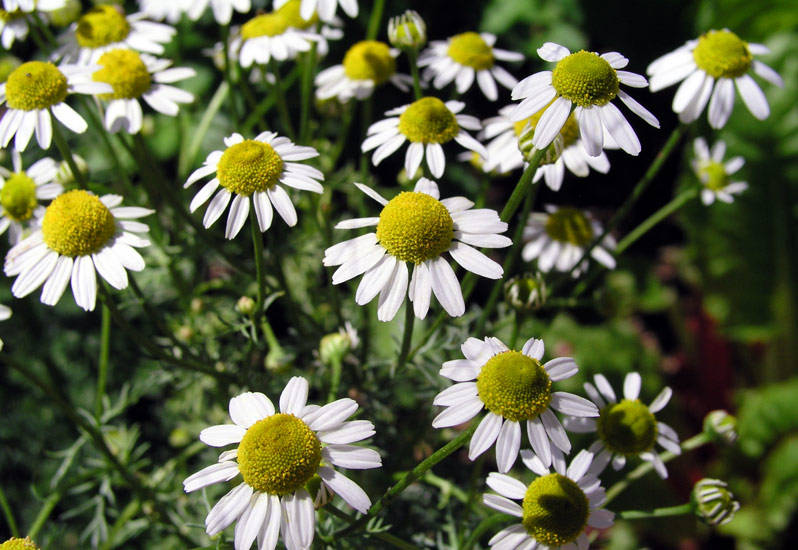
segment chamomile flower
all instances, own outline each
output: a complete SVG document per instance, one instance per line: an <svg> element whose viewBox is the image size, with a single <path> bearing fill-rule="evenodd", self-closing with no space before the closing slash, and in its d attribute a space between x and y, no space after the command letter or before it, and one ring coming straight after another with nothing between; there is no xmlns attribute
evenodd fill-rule
<svg viewBox="0 0 798 550"><path fill-rule="evenodd" d="M525 425L529 441L542 462L547 466L552 463L553 447L567 453L572 449L567 434L552 410L578 416L598 416L598 408L588 400L566 392L552 392L552 383L571 378L579 369L571 357L556 358L542 365L544 342L530 337L520 351L511 350L497 338L487 337L482 341L472 336L460 347L466 358L445 362L439 373L457 383L438 394L432 404L447 407L431 422L434 428L450 427L469 421L483 410L487 410L472 437L469 448L469 459L474 460L496 443L496 459L499 472L508 472L517 459L521 442L521 426Z"/></svg>
<svg viewBox="0 0 798 550"><path fill-rule="evenodd" d="M232 16L234 10L240 13L246 13L250 11L251 7L251 0L193 0L186 5L186 12L189 18L196 21L205 11L210 3L216 22L222 25L226 25L230 23Z"/></svg>
<svg viewBox="0 0 798 550"><path fill-rule="evenodd" d="M461 196L441 200L437 183L421 177L412 192L401 192L389 201L365 185L354 183L358 188L384 207L378 217L350 219L337 224L336 229L351 229L376 226L376 231L335 245L326 250L323 261L324 266L340 266L332 276L332 284L340 284L364 273L356 294L356 303L363 306L379 294L378 320L385 321L393 319L407 294L413 305L415 316L422 319L426 316L433 293L448 314L454 317L463 316L465 305L459 281L444 255L445 251L465 269L483 277L498 279L503 275L502 267L473 247L503 248L512 244L510 239L498 234L507 230L507 223L500 221L497 211L486 209L472 209L474 203ZM413 264L412 274L408 277L408 264Z"/></svg>
<svg viewBox="0 0 798 550"><path fill-rule="evenodd" d="M745 161L740 155L723 163L726 147L725 141L718 140L710 150L704 138L697 138L694 142L694 151L695 157L691 163L693 170L703 185L701 192L701 200L706 205L712 204L716 199L723 202L730 203L734 202L734 196L743 192L748 188L748 183L741 181L732 181L731 176L743 166Z"/></svg>
<svg viewBox="0 0 798 550"><path fill-rule="evenodd" d="M164 53L164 44L170 42L177 30L168 25L144 20L146 14L139 12L127 16L120 5L101 4L93 7L84 14L58 39L60 45L53 55L53 59L61 59L68 63L89 64L94 63L104 53L110 49L126 48L157 55Z"/></svg>
<svg viewBox="0 0 798 550"><path fill-rule="evenodd" d="M661 478L667 478L667 471L664 464L654 449L655 443L676 454L681 454L678 435L670 426L656 420L654 414L662 410L667 404L672 394L670 387L664 387L648 407L638 399L641 387L641 377L636 371L626 374L623 387L623 399L618 401L612 387L604 376L600 374L594 376L595 386L587 381L584 386L588 395L600 410L600 415L597 419L567 418L564 423L569 430L582 433L597 433L599 439L588 449L596 456L590 470L599 475L610 461L616 471L624 467L629 457L636 456L652 464Z"/></svg>
<svg viewBox="0 0 798 550"><path fill-rule="evenodd" d="M470 115L458 114L466 104L458 101L444 102L434 97L425 97L410 104L385 112L390 117L371 125L367 136L360 149L365 152L375 149L371 159L375 166L402 146L406 141L410 142L405 158L405 170L409 177L413 177L425 156L431 174L437 178L443 175L446 163L442 145L452 140L483 157L488 156L485 147L463 129L479 130L481 125L478 119Z"/></svg>
<svg viewBox="0 0 798 550"><path fill-rule="evenodd" d="M128 133L135 134L141 130L143 116L140 100L144 100L147 104L160 113L171 116L177 116L179 103L190 103L195 99L191 93L166 84L195 76L195 71L190 68L169 68L172 61L158 58L126 49L112 49L100 56L96 64L102 67L91 75L94 81L108 83L113 89L112 93L100 94L99 98L108 102L105 112L104 123L107 130L111 132L117 132L123 129Z"/></svg>
<svg viewBox="0 0 798 550"><path fill-rule="evenodd" d="M319 40L319 35L314 32L292 26L296 23L279 10L257 15L242 25L239 36L235 37L231 43L231 48L238 53L240 65L246 69L254 63L263 65L268 63L272 58L278 61L294 58L300 52L310 51L311 43Z"/></svg>
<svg viewBox="0 0 798 550"><path fill-rule="evenodd" d="M526 161L522 153L534 132L543 111L514 123L509 116L516 106L509 105L502 108L497 116L483 121L484 129L479 138L492 140L485 146L488 153L487 161L482 165L485 172L496 171L500 173L506 173L525 166ZM557 191L561 187L566 168L577 177L587 177L591 168L601 173L607 173L610 167L608 158L603 151L597 156L588 155L580 137L578 124L572 113L549 148L555 150L544 158L534 176L535 183L543 178L550 189ZM604 135L604 149L616 147L610 135ZM533 149L524 153L531 154Z"/></svg>
<svg viewBox="0 0 798 550"><path fill-rule="evenodd" d="M297 213L284 186L320 194L324 191L320 182L325 178L318 169L297 162L318 156L318 152L312 147L297 146L287 138L278 136L273 132L263 132L251 140L245 140L238 132L224 139L227 148L223 151L214 151L208 155L203 165L191 174L185 184L186 188L202 178L215 173L215 177L200 190L191 201L189 209L193 212L210 199L214 192L219 189L211 201L204 215L203 223L206 228L214 224L230 203L225 233L227 239L235 238L249 216L250 202L254 208L260 230L264 232L271 226L274 209L291 228L297 223Z"/></svg>
<svg viewBox="0 0 798 550"><path fill-rule="evenodd" d="M50 158L43 158L37 161L24 171L20 153L13 148L11 152L13 167L13 172L0 166L0 205L2 209L0 216L0 234L8 230L10 244L15 245L21 240L26 229L36 228L40 225L45 209L38 201L54 199L63 192L63 186L54 182L58 169L56 162Z"/></svg>
<svg viewBox="0 0 798 550"><path fill-rule="evenodd" d="M452 37L445 41L432 41L427 49L420 56L418 62L419 67L426 67L423 73L424 80L431 80L436 89L442 89L454 80L458 94L464 94L471 86L475 79L486 98L492 101L498 100L497 82L510 90L518 83L517 79L495 62L498 61L522 61L525 57L520 53L494 48L496 36L488 33L465 32Z"/></svg>
<svg viewBox="0 0 798 550"><path fill-rule="evenodd" d="M604 529L614 524L614 513L601 507L607 496L598 478L590 472L592 455L583 449L575 456L567 467L564 459L558 451L553 461L554 473L529 451L522 451L523 463L533 472L539 476L528 485L510 476L493 472L487 478L487 485L499 494L484 494L483 503L498 511L520 518L521 522L510 526L500 531L489 541L489 545L496 550L588 550L589 543L585 528Z"/></svg>
<svg viewBox="0 0 798 550"><path fill-rule="evenodd" d="M531 213L523 234L525 244L521 253L523 260L529 262L536 258L538 269L545 273L553 269L560 272L569 272L584 255L586 247L603 232L602 225L588 212L574 208L546 205L547 213ZM608 234L591 252L591 257L609 269L614 269L617 261L609 251L616 247L616 240ZM586 260L572 271L575 278L588 266Z"/></svg>
<svg viewBox="0 0 798 550"><path fill-rule="evenodd" d="M13 137L15 137L14 147L21 152L25 149L35 131L38 144L43 149L48 149L52 139L52 115L74 133L84 133L88 126L83 118L64 101L69 93L100 94L112 91L108 84L91 81L91 74L100 67L91 65L87 66L61 64L58 68L50 62L32 61L23 64L11 73L6 82L0 84L0 104L6 103L7 108L0 124L0 144L5 148Z"/></svg>
<svg viewBox="0 0 798 550"><path fill-rule="evenodd" d="M654 92L681 82L673 99L672 108L682 122L687 123L696 120L709 102L708 121L713 128L718 129L725 125L733 109L735 87L749 111L759 120L763 120L769 116L769 107L766 97L750 73L752 72L767 81L779 87L783 86L783 79L771 68L752 57L769 53L768 48L761 44L747 43L727 29L707 31L696 40L691 40L676 50L657 59L648 66L647 73L650 77L650 90Z"/></svg>
<svg viewBox="0 0 798 550"><path fill-rule="evenodd" d="M365 514L371 503L369 497L357 484L335 470L333 466L350 469L365 469L381 467L381 459L376 451L350 444L370 437L375 433L372 422L364 420L346 421L359 407L353 399L343 398L321 407L307 404L308 381L301 377L292 377L280 396L278 413L271 401L264 394L247 392L230 400L229 411L233 424L215 425L201 431L200 440L213 448L237 444L237 448L221 453L218 462L188 477L184 482L184 490L189 493L216 483L229 481L241 474L243 481L227 493L209 512L205 521L207 535L214 536L236 521L234 544L236 550L248 550L257 538L259 550L274 550L280 533L288 550L310 549L315 533L314 499L305 487L320 477L320 491L336 493L355 510Z"/></svg>
<svg viewBox="0 0 798 550"><path fill-rule="evenodd" d="M316 76L315 83L317 87L316 96L323 100L335 97L343 104L353 98L360 100L370 97L376 87L389 81L403 91L408 92L413 79L408 75L396 73L396 58L400 52L379 41L367 40L354 44L346 53L342 64L330 67L322 71Z"/></svg>
<svg viewBox="0 0 798 550"><path fill-rule="evenodd" d="M18 276L11 289L14 297L23 298L44 284L40 302L55 306L70 282L75 301L83 310L94 310L97 290L96 272L115 289L121 290L129 286L126 270L139 271L144 269L144 260L134 248L147 247L150 242L135 233L148 233L148 226L135 220L150 214L154 211L139 207L121 207L122 196L108 194L99 198L83 190L71 190L57 197L47 207L39 229L10 249L6 257L4 271L7 276Z"/></svg>
<svg viewBox="0 0 798 550"><path fill-rule="evenodd" d="M344 12L351 18L356 18L359 12L357 0L301 0L301 8L300 13L303 19L308 20L317 12L322 21L327 22L334 20L337 7L339 3Z"/></svg>
<svg viewBox="0 0 798 550"><path fill-rule="evenodd" d="M640 142L632 127L612 101L617 97L633 112L655 127L659 128L659 122L651 113L620 88L620 84L642 89L649 84L643 76L622 70L628 63L628 59L615 51L600 55L582 50L572 54L567 48L548 41L536 51L546 61L557 63L553 71L542 71L525 78L512 90L512 99L524 99L510 116L514 122L531 116L546 107L539 121L532 142L538 148L546 147L554 140L567 120L573 106L586 152L592 156L599 156L603 147L605 131L611 135L620 148L630 154L637 155L641 150Z"/></svg>

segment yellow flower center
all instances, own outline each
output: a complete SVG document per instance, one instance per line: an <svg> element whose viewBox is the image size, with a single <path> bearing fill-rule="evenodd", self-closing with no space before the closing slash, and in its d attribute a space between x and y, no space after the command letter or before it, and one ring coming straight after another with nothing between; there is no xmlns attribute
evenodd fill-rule
<svg viewBox="0 0 798 550"><path fill-rule="evenodd" d="M577 483L561 474L553 473L538 478L528 486L522 505L522 523L530 536L547 547L558 547L574 541L585 529L589 515L589 500Z"/></svg>
<svg viewBox="0 0 798 550"><path fill-rule="evenodd" d="M248 196L255 192L270 189L275 186L283 170L283 160L269 144L254 140L245 140L226 149L217 166L217 177L221 185L233 193Z"/></svg>
<svg viewBox="0 0 798 550"><path fill-rule="evenodd" d="M121 42L130 34L131 28L121 7L107 4L93 7L78 20L76 32L76 39L79 46L86 48L96 49L114 43Z"/></svg>
<svg viewBox="0 0 798 550"><path fill-rule="evenodd" d="M601 409L597 424L597 433L608 449L615 453L627 455L634 455L651 450L655 443L658 431L656 419L647 406L638 400L631 400L625 399L617 403L610 404Z"/></svg>
<svg viewBox="0 0 798 550"><path fill-rule="evenodd" d="M38 204L36 196L36 183L24 172L14 173L8 178L0 191L0 201L5 215L17 222L23 222L31 218L34 210Z"/></svg>
<svg viewBox="0 0 798 550"><path fill-rule="evenodd" d="M288 27L290 27L304 30L316 24L319 20L317 12L314 12L309 21L301 17L300 12L301 0L290 0L274 12L284 18Z"/></svg>
<svg viewBox="0 0 798 550"><path fill-rule="evenodd" d="M752 61L752 57L747 44L735 34L729 31L716 31L712 30L699 37L697 45L693 51L693 55L696 65L709 75L715 78L736 78L746 73L750 67Z"/></svg>
<svg viewBox="0 0 798 550"><path fill-rule="evenodd" d="M494 356L483 366L477 378L477 386L478 394L488 410L511 421L518 422L536 418L547 408L551 400L551 380L540 362L518 351L505 351Z"/></svg>
<svg viewBox="0 0 798 550"><path fill-rule="evenodd" d="M13 109L28 111L46 109L60 103L67 97L67 79L56 66L49 62L33 61L22 64L10 74L6 83L6 97L8 106Z"/></svg>
<svg viewBox="0 0 798 550"><path fill-rule="evenodd" d="M86 256L98 251L112 238L116 230L114 217L106 206L95 196L83 190L72 190L59 196L47 207L42 223L43 239L48 248L62 255L71 257Z"/></svg>
<svg viewBox="0 0 798 550"><path fill-rule="evenodd" d="M131 50L117 49L103 54L96 63L103 67L92 74L93 80L110 84L113 88L113 93L98 95L102 99L106 100L117 99L131 99L141 97L151 87L151 76L139 54Z"/></svg>
<svg viewBox="0 0 798 550"><path fill-rule="evenodd" d="M456 137L460 130L455 116L440 99L432 97L426 97L412 103L399 117L399 130L410 142L431 143L445 143Z"/></svg>
<svg viewBox="0 0 798 550"><path fill-rule="evenodd" d="M28 536L24 539L16 538L12 537L12 538L0 544L0 550L38 550L38 548Z"/></svg>
<svg viewBox="0 0 798 550"><path fill-rule="evenodd" d="M254 423L245 433L238 447L237 461L245 483L255 490L281 496L292 493L301 488L314 476L321 462L321 444L317 436L302 420L291 414L278 413Z"/></svg>
<svg viewBox="0 0 798 550"><path fill-rule="evenodd" d="M396 73L396 63L387 44L378 41L368 40L356 43L346 53L343 61L343 65L346 76L353 80L370 80L376 85L382 84Z"/></svg>
<svg viewBox="0 0 798 550"><path fill-rule="evenodd" d="M583 247L589 244L592 240L594 236L590 222L584 213L574 208L561 208L549 215L546 223L545 230L548 235L552 240L569 243L579 247Z"/></svg>
<svg viewBox="0 0 798 550"><path fill-rule="evenodd" d="M242 39L246 40L263 36L276 36L281 34L286 31L289 26L289 22L286 17L275 12L255 16L241 27L241 35Z"/></svg>
<svg viewBox="0 0 798 550"><path fill-rule="evenodd" d="M606 60L594 53L583 50L569 55L558 62L553 71L552 78L552 84L559 95L582 107L601 106L615 98L619 90L619 80L615 71Z"/></svg>
<svg viewBox="0 0 798 550"><path fill-rule="evenodd" d="M730 184L730 178L725 169L724 164L713 161L704 161L699 169L700 174L705 178L704 185L712 191L718 191L723 189Z"/></svg>
<svg viewBox="0 0 798 550"><path fill-rule="evenodd" d="M491 48L478 33L472 32L466 32L452 37L449 41L448 55L456 62L464 66L470 67L478 71L492 68L494 64L494 56Z"/></svg>
<svg viewBox="0 0 798 550"><path fill-rule="evenodd" d="M386 204L380 214L376 232L379 243L393 256L402 261L416 264L439 256L450 247L453 237L453 220L447 209L441 202L427 194L418 192L402 192Z"/></svg>

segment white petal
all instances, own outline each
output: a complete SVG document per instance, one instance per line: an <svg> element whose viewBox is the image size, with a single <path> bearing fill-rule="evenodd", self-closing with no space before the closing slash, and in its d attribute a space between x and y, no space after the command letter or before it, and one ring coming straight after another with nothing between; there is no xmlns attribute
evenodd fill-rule
<svg viewBox="0 0 798 550"><path fill-rule="evenodd" d="M639 154L641 150L639 139L631 126L619 110L610 102L599 108L603 125L619 146L623 150L628 153L635 156Z"/></svg>
<svg viewBox="0 0 798 550"><path fill-rule="evenodd" d="M232 197L232 193L225 188L221 188L211 201L207 208L204 216L203 217L203 225L207 228L214 224L225 210Z"/></svg>
<svg viewBox="0 0 798 550"><path fill-rule="evenodd" d="M561 450L566 453L570 452L571 446L570 441L565 430L560 422L550 409L546 409L539 415L542 422L551 441Z"/></svg>
<svg viewBox="0 0 798 550"><path fill-rule="evenodd" d="M213 447L220 447L240 442L246 432L245 428L239 425L225 424L227 425L216 425L204 429L200 432L199 439L204 443Z"/></svg>
<svg viewBox="0 0 798 550"><path fill-rule="evenodd" d="M454 241L448 251L455 261L467 270L486 278L495 279L501 278L503 274L503 270L501 266L489 258L484 254L464 243Z"/></svg>
<svg viewBox="0 0 798 550"><path fill-rule="evenodd" d="M323 481L337 494L354 509L365 514L371 505L371 502L368 496L359 485L329 467L320 467L317 472Z"/></svg>
<svg viewBox="0 0 798 550"><path fill-rule="evenodd" d="M727 78L722 78L717 81L710 100L708 116L709 116L710 125L714 128L718 129L724 127L733 109L734 101L734 85L732 80Z"/></svg>
<svg viewBox="0 0 798 550"><path fill-rule="evenodd" d="M599 416L599 411L595 404L589 400L573 394L565 392L553 392L550 406L559 412L570 415L582 417L595 417Z"/></svg>
<svg viewBox="0 0 798 550"><path fill-rule="evenodd" d="M617 400L616 396L611 386L605 376L601 374L596 374L594 378L596 386L602 395L611 403L615 403Z"/></svg>
<svg viewBox="0 0 798 550"><path fill-rule="evenodd" d="M497 465L499 472L504 473L510 470L517 458L520 450L521 430L519 422L505 420L498 437L496 445L496 453Z"/></svg>
<svg viewBox="0 0 798 550"><path fill-rule="evenodd" d="M313 500L305 489L299 489L294 493L283 496L281 500L282 510L281 522L287 528L282 532L285 540L286 531L290 532L289 539L297 546L293 547L287 544L288 550L300 550L310 548L315 534L315 512Z"/></svg>
<svg viewBox="0 0 798 550"><path fill-rule="evenodd" d="M90 256L78 256L74 261L71 282L71 286L74 298L77 305L86 311L91 311L95 308L97 289L96 274L93 262Z"/></svg>
<svg viewBox="0 0 798 550"><path fill-rule="evenodd" d="M769 116L770 110L766 97L756 82L749 75L745 74L735 79L735 85L749 111L759 120L763 120Z"/></svg>
<svg viewBox="0 0 798 550"><path fill-rule="evenodd" d="M413 291L410 297L413 303L414 315L421 320L425 318L431 301L432 285L431 276L429 270L428 262L421 262L415 266L413 273L413 281L411 285Z"/></svg>
<svg viewBox="0 0 798 550"><path fill-rule="evenodd" d="M358 402L348 398L343 398L323 406L314 413L303 418L303 421L309 426L311 430L317 431L328 430L333 428L344 421L358 409Z"/></svg>
<svg viewBox="0 0 798 550"><path fill-rule="evenodd" d="M472 436L470 443L468 456L470 460L474 460L492 446L499 435L502 425L502 418L492 412L488 412L480 423Z"/></svg>
<svg viewBox="0 0 798 550"><path fill-rule="evenodd" d="M590 108L578 108L575 112L577 116L582 141L587 154L594 157L600 154L604 145L604 132L598 107L592 107Z"/></svg>
<svg viewBox="0 0 798 550"><path fill-rule="evenodd" d="M442 428L454 426L461 424L470 420L475 416L483 409L484 405L477 397L446 408L433 419L432 424L433 428Z"/></svg>
<svg viewBox="0 0 798 550"><path fill-rule="evenodd" d="M346 444L364 440L374 435L375 431L374 426L370 421L362 420L356 420L344 423L328 431L320 431L316 434L322 442L328 444Z"/></svg>
<svg viewBox="0 0 798 550"><path fill-rule="evenodd" d="M437 178L441 177L444 173L446 162L442 146L438 143L429 143L426 147L426 153L427 163L433 176ZM408 171L408 178L413 176Z"/></svg>
<svg viewBox="0 0 798 550"><path fill-rule="evenodd" d="M502 496L490 494L483 494L483 503L493 509L517 517L523 517L523 510L518 504Z"/></svg>
<svg viewBox="0 0 798 550"><path fill-rule="evenodd" d="M549 438L546 433L545 428L539 417L527 421L527 434L533 449L543 466L547 468L551 463L551 448Z"/></svg>
<svg viewBox="0 0 798 550"><path fill-rule="evenodd" d="M274 406L270 400L263 394L259 392L246 392L231 399L229 405L229 413L231 418L235 424L245 429L250 427L258 421L274 414L275 412Z"/></svg>
<svg viewBox="0 0 798 550"><path fill-rule="evenodd" d="M405 262L397 261L390 279L380 293L378 304L378 320L386 322L392 320L403 302L407 292L408 280L408 271Z"/></svg>
<svg viewBox="0 0 798 550"><path fill-rule="evenodd" d="M185 492L191 492L216 483L228 481L240 474L237 462L223 462L213 464L188 477L183 483Z"/></svg>
<svg viewBox="0 0 798 550"><path fill-rule="evenodd" d="M266 192L274 208L289 227L295 226L297 222L297 214L294 206L285 190L280 185L276 185L266 191Z"/></svg>
<svg viewBox="0 0 798 550"><path fill-rule="evenodd" d="M73 265L73 259L66 256L59 256L53 270L47 279L44 285L41 296L41 302L47 305L54 305L58 302L70 281Z"/></svg>
<svg viewBox="0 0 798 550"><path fill-rule="evenodd" d="M322 453L324 459L337 466L350 469L367 469L381 466L381 459L376 450L350 445L329 445L323 448Z"/></svg>
<svg viewBox="0 0 798 550"><path fill-rule="evenodd" d="M489 487L504 497L516 500L521 500L525 497L527 486L516 479L504 474L493 472L487 476L486 482Z"/></svg>
<svg viewBox="0 0 798 550"><path fill-rule="evenodd" d="M249 505L253 490L250 486L245 483L240 483L217 502L208 514L205 521L206 531L210 537L222 531L240 516Z"/></svg>
<svg viewBox="0 0 798 550"><path fill-rule="evenodd" d="M553 62L558 62L572 53L565 47L553 42L546 42L540 48L536 49L539 56L546 61Z"/></svg>
<svg viewBox="0 0 798 550"><path fill-rule="evenodd" d="M271 502L271 496L267 493L266 492L255 493L251 499L250 504L238 520L236 524L234 542L236 548L249 549L259 533L264 522L269 515L269 510Z"/></svg>
<svg viewBox="0 0 798 550"><path fill-rule="evenodd" d="M657 413L665 407L669 401L672 395L672 391L670 387L664 387L651 403L649 407L650 412Z"/></svg>
<svg viewBox="0 0 798 550"><path fill-rule="evenodd" d="M304 377L295 376L290 379L280 396L279 405L280 413L299 415L302 410L305 406L307 401L309 386L307 381Z"/></svg>
<svg viewBox="0 0 798 550"><path fill-rule="evenodd" d="M404 166L407 178L413 178L415 175L420 165L424 155L424 148L423 144L419 142L415 142L410 144L406 153Z"/></svg>
<svg viewBox="0 0 798 550"><path fill-rule="evenodd" d="M451 267L442 257L429 260L430 266L430 273L432 281L432 289L437 299L448 314L454 317L460 317L465 311L465 306L462 293L459 282Z"/></svg>
<svg viewBox="0 0 798 550"><path fill-rule="evenodd" d="M641 387L641 377L639 373L635 372L630 372L625 376L623 390L625 399L634 400L638 398Z"/></svg>
<svg viewBox="0 0 798 550"><path fill-rule="evenodd" d="M578 372L578 367L572 358L568 357L559 357L561 358L556 358L544 364L544 367L552 381L560 381L571 377Z"/></svg>
<svg viewBox="0 0 798 550"><path fill-rule="evenodd" d="M536 127L532 142L538 148L543 148L549 146L562 129L570 114L572 102L564 97L559 97L547 108L541 117Z"/></svg>

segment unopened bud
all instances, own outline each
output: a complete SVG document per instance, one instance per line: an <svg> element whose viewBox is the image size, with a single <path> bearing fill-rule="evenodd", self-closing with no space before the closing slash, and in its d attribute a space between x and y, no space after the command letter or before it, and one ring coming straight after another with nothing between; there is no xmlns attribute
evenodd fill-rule
<svg viewBox="0 0 798 550"><path fill-rule="evenodd" d="M545 304L547 297L547 291L544 279L542 273L528 273L509 279L504 286L504 293L505 301L513 308L520 311L530 311L538 308Z"/></svg>
<svg viewBox="0 0 798 550"><path fill-rule="evenodd" d="M710 435L716 441L729 445L733 445L737 438L737 421L735 417L724 410L715 410L707 414L704 421L704 431Z"/></svg>
<svg viewBox="0 0 798 550"><path fill-rule="evenodd" d="M691 498L695 506L695 513L703 521L709 525L714 526L722 525L730 521L739 509L740 505L729 490L726 483L717 479L704 478L694 485Z"/></svg>
<svg viewBox="0 0 798 550"><path fill-rule="evenodd" d="M418 50L426 44L427 39L426 26L424 21L418 13L413 10L407 10L401 15L393 17L389 20L388 32L389 40L392 46L402 49L413 49Z"/></svg>
<svg viewBox="0 0 798 550"><path fill-rule="evenodd" d="M237 302L235 307L237 311L243 315L247 316L251 316L255 310L255 301L251 298L247 296L241 296Z"/></svg>

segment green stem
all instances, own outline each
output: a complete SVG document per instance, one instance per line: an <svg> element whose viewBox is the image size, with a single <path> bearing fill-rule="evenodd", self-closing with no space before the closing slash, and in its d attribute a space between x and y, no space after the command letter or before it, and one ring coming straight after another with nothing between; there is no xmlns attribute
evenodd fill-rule
<svg viewBox="0 0 798 550"><path fill-rule="evenodd" d="M362 102L361 119L361 137L365 138L371 125L373 118L373 94ZM368 176L368 159L369 155L367 153L360 151L360 181L365 183ZM407 175L408 179L413 175Z"/></svg>
<svg viewBox="0 0 798 550"><path fill-rule="evenodd" d="M418 52L416 49L407 50L408 59L413 80L413 88L416 101L420 99L424 96L421 88L419 71L417 63L418 56Z"/></svg>
<svg viewBox="0 0 798 550"><path fill-rule="evenodd" d="M55 37L49 28L44 22L35 10L29 14L34 20L36 25L47 42L50 47L54 47L57 46L57 41Z"/></svg>
<svg viewBox="0 0 798 550"><path fill-rule="evenodd" d="M256 304L253 316L254 323L258 320L263 313L263 309L265 297L265 276L263 256L264 251L263 240L263 236L261 232L255 216L252 216L249 221L251 226L251 230L253 243L253 250L256 270L257 292ZM254 198L250 196L251 205L254 212Z"/></svg>
<svg viewBox="0 0 798 550"><path fill-rule="evenodd" d="M331 402L336 399L340 385L340 381L342 372L342 361L340 357L335 357L330 366L330 385L327 402Z"/></svg>
<svg viewBox="0 0 798 550"><path fill-rule="evenodd" d="M540 149L534 153L511 195L500 214L500 219L505 222L509 222L513 215L520 205L522 200L525 198L530 189L533 177L546 153L547 149Z"/></svg>
<svg viewBox="0 0 798 550"><path fill-rule="evenodd" d="M275 79L275 84L271 86L273 95L275 95L279 113L286 133L292 141L296 141L296 137L284 91L278 64L276 60L272 58L269 63L269 67ZM265 79L267 73L265 65L263 69Z"/></svg>
<svg viewBox="0 0 798 550"><path fill-rule="evenodd" d="M367 29L366 40L375 40L376 38L381 24L382 16L384 9L385 0L374 0L369 22Z"/></svg>
<svg viewBox="0 0 798 550"><path fill-rule="evenodd" d="M614 254L617 256L621 254L638 239L660 222L692 199L698 196L698 189L694 187L686 190L673 199L650 216L623 239L619 242Z"/></svg>
<svg viewBox="0 0 798 550"><path fill-rule="evenodd" d="M347 527L338 531L333 534L333 539L341 538L359 529L365 525L384 508L389 505L390 501L408 487L430 469L460 448L471 438L479 423L475 421L471 426L416 466L390 488L386 492L376 503L372 505L368 512Z"/></svg>
<svg viewBox="0 0 798 550"><path fill-rule="evenodd" d="M53 137L59 151L71 170L75 179L82 189L87 189L87 182L83 173L79 170L73 157L70 149L50 109L50 114L53 119L52 125Z"/></svg>
<svg viewBox="0 0 798 550"><path fill-rule="evenodd" d="M653 463L648 462L644 462L627 474L625 478L615 483L607 492L607 497L605 502L605 506L622 492L632 483L654 469ZM685 441L681 445L682 451L688 451L693 450L707 443L711 442L711 436L703 432ZM665 451L658 456L666 463L679 455L677 455L669 451Z"/></svg>
<svg viewBox="0 0 798 550"><path fill-rule="evenodd" d="M346 144L354 113L353 103L351 101L343 105L343 120L340 128L337 134L337 140L333 152L330 156L330 170L331 172L335 171L339 159L343 151L344 145Z"/></svg>
<svg viewBox="0 0 798 550"><path fill-rule="evenodd" d="M95 417L99 423L103 410L103 398L105 395L107 380L109 361L110 343L111 321L110 313L107 306L103 303L101 318L101 333L100 350L98 364L98 372L97 387L95 399Z"/></svg>
<svg viewBox="0 0 798 550"><path fill-rule="evenodd" d="M11 533L12 537L19 537L19 531L11 508L3 490L0 486L0 507L2 507L3 513L5 517Z"/></svg>
<svg viewBox="0 0 798 550"><path fill-rule="evenodd" d="M35 539L49 518L53 510L64 496L60 490L49 495L40 509L33 523L27 533L30 538L35 540Z"/></svg>
<svg viewBox="0 0 798 550"><path fill-rule="evenodd" d="M684 504L658 508L650 510L631 510L619 512L619 516L624 519L640 519L660 517L669 517L692 514L694 510L694 505L689 502Z"/></svg>
<svg viewBox="0 0 798 550"><path fill-rule="evenodd" d="M496 526L506 523L513 518L505 514L498 513L490 516L482 520L472 532L462 545L461 550L469 550L476 544L483 534L491 530Z"/></svg>
<svg viewBox="0 0 798 550"><path fill-rule="evenodd" d="M396 548L407 550L417 550L419 548L397 537L386 532L369 532L368 535L383 541L391 545ZM323 510L331 515L348 522L352 524L355 520L352 516L340 510L334 506L330 505L324 507Z"/></svg>
<svg viewBox="0 0 798 550"><path fill-rule="evenodd" d="M407 360L410 348L415 318L415 313L412 305L409 301L405 303L405 320L403 336L400 351L395 370L401 369L405 364Z"/></svg>
<svg viewBox="0 0 798 550"><path fill-rule="evenodd" d="M302 144L307 143L309 136L309 129L310 113L312 108L313 92L313 82L317 58L316 52L318 44L314 41L311 46L311 49L304 56L304 62L302 67L301 86L301 103L299 139Z"/></svg>
<svg viewBox="0 0 798 550"><path fill-rule="evenodd" d="M225 80L219 86L205 109L198 125L192 134L191 139L184 155L180 157L178 171L180 181L185 180L206 135L214 119L232 88L229 82ZM233 116L234 127L238 129L239 125L235 116Z"/></svg>

